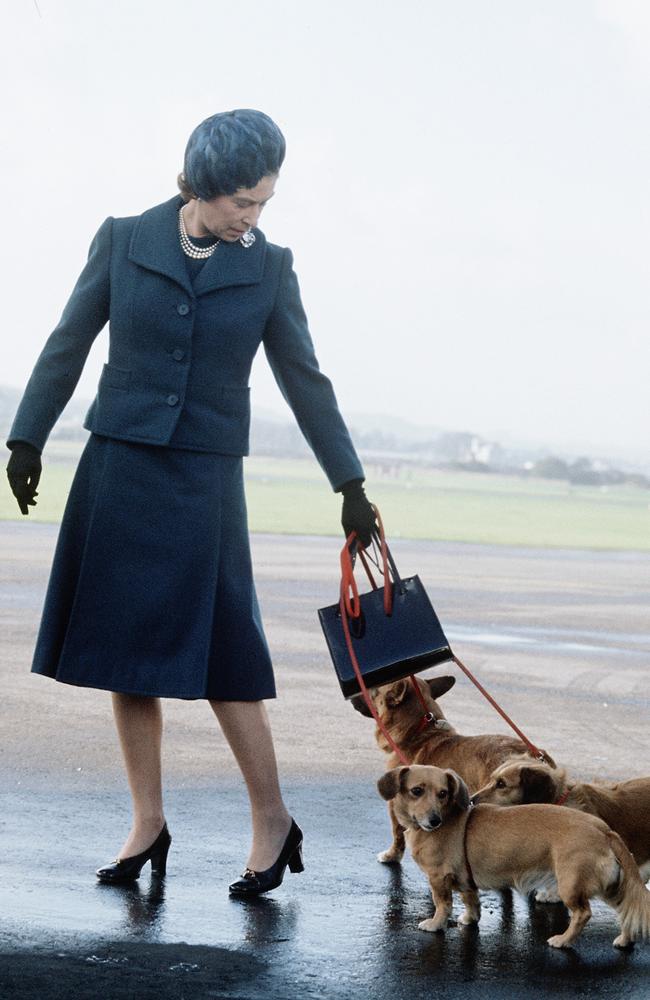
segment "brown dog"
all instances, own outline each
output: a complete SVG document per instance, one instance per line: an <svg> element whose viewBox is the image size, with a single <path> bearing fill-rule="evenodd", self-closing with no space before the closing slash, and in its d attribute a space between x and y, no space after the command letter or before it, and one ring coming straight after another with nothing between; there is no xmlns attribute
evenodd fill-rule
<svg viewBox="0 0 650 1000"><path fill-rule="evenodd" d="M484 787L494 769L509 758L526 753L526 747L519 739L503 735L464 736L458 733L447 720L436 700L450 690L456 681L452 675L425 679L415 678L428 712L428 719L410 680L400 680L389 685L371 689L370 694L378 714L390 735L410 762L420 764L430 764L455 770L471 789ZM397 863L402 859L405 846L403 830L396 820L392 806L389 801L389 812L393 834L393 841L389 849L376 856L381 863ZM378 746L389 755L388 769L400 764L378 726L375 733ZM361 695L351 698L353 705L361 714L373 718ZM546 759L554 766L552 759L545 754Z"/></svg>
<svg viewBox="0 0 650 1000"><path fill-rule="evenodd" d="M558 803L599 817L619 834L634 857L644 881L650 879L650 777L638 778L619 783L597 784L568 782L565 769L553 769L542 762L519 758L499 766L492 774L488 783L472 796L472 803L488 803L505 806L536 803Z"/></svg>
<svg viewBox="0 0 650 1000"><path fill-rule="evenodd" d="M599 897L617 911L622 931L613 942L616 947L626 947L638 939L650 939L650 894L643 885L636 864L620 837L598 818L577 811L543 804L504 808L491 805L470 806L468 788L454 771L418 765L391 769L377 782L381 797L393 802L398 821L406 828L406 837L414 859L428 877L436 910L433 918L420 922L419 928L426 931L444 931L452 909L452 889L461 891L466 909L458 921L463 924L477 922L481 916L477 889L503 889L511 887L525 893L541 882L555 888L571 915L566 931L547 940L555 948L568 947L577 937L591 917L590 898Z"/></svg>

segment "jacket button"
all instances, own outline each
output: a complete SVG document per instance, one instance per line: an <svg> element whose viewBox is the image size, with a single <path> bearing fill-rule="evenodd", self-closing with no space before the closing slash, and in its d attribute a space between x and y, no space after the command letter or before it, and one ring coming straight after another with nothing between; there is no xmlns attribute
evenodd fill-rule
<svg viewBox="0 0 650 1000"><path fill-rule="evenodd" d="M169 396L168 394L167 401L168 405L173 406L177 404L179 400L178 396L174 394L170 394Z"/></svg>
<svg viewBox="0 0 650 1000"><path fill-rule="evenodd" d="M190 311L190 306L185 303L180 303L177 307L178 314L182 316L186 316Z"/></svg>
<svg viewBox="0 0 650 1000"><path fill-rule="evenodd" d="M180 361L185 357L185 352L177 347L172 353L173 360Z"/></svg>

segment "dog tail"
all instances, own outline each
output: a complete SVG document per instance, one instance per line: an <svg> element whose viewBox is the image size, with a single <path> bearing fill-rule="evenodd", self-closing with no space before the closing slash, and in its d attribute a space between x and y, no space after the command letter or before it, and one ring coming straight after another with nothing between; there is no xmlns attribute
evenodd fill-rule
<svg viewBox="0 0 650 1000"><path fill-rule="evenodd" d="M621 925L622 937L630 942L637 940L650 940L650 892L646 889L634 859L619 835L612 831L608 831L607 835L610 846L621 870L615 883L608 887L608 897L618 912Z"/></svg>

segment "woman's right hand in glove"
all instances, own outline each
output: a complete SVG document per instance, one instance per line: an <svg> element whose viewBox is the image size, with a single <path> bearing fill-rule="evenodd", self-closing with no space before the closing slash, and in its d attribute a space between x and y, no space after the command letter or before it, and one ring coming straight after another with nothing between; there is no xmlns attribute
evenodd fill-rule
<svg viewBox="0 0 650 1000"><path fill-rule="evenodd" d="M12 453L7 466L7 475L12 492L16 498L22 514L27 516L29 506L36 506L37 487L41 476L42 467L39 449L26 442L16 441L11 445Z"/></svg>
<svg viewBox="0 0 650 1000"><path fill-rule="evenodd" d="M346 538L354 531L362 548L365 548L371 544L372 535L377 529L376 516L372 506L366 497L363 485L363 479L359 478L347 482L341 486L340 491L343 495L343 505L341 522Z"/></svg>

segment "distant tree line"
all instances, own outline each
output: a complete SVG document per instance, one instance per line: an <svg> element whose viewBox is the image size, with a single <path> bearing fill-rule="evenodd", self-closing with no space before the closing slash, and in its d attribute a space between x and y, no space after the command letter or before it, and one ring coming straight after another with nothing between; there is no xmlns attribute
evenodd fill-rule
<svg viewBox="0 0 650 1000"><path fill-rule="evenodd" d="M629 484L650 490L650 477L640 472L623 471L585 456L569 461L553 455L535 458L530 450L521 449L514 451L465 431L434 431L417 438L407 432L395 432L390 417L385 417L385 426L363 429L351 426L353 439L364 459L397 475L401 469L415 466L452 469L482 473L490 472L534 476L565 481L572 484L599 486ZM310 456L311 452L295 422L253 417L251 429L251 450L253 454L292 457ZM81 424L89 404L87 400L72 399L64 411L52 432L52 438L62 440L84 440L88 435ZM17 389L0 385L0 440L6 436L22 393Z"/></svg>
<svg viewBox="0 0 650 1000"><path fill-rule="evenodd" d="M606 485L618 485L626 483L645 488L650 488L650 478L640 473L624 472L618 469L610 467L601 467L586 456L578 458L572 462L568 462L556 456L550 456L533 463L529 473L540 478L563 480L572 484L601 486Z"/></svg>

